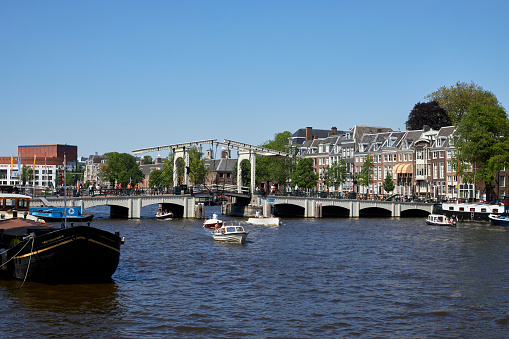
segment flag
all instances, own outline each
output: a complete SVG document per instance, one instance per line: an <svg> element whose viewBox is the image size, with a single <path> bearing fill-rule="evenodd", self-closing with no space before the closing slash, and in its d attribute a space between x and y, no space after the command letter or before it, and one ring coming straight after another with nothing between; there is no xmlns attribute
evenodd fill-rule
<svg viewBox="0 0 509 339"><path fill-rule="evenodd" d="M33 170L33 175L35 175L35 168L36 156L34 153L34 157Z"/></svg>
<svg viewBox="0 0 509 339"><path fill-rule="evenodd" d="M10 174L12 178L13 166L13 155L11 155L11 167Z"/></svg>

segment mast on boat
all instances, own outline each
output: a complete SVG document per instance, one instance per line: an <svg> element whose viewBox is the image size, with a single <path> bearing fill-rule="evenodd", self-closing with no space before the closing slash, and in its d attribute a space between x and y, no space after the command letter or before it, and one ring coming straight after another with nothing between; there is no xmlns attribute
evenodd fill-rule
<svg viewBox="0 0 509 339"><path fill-rule="evenodd" d="M66 189L66 155L64 152L64 228L68 227L67 226L67 217L66 200L67 202L66 196L67 198Z"/></svg>

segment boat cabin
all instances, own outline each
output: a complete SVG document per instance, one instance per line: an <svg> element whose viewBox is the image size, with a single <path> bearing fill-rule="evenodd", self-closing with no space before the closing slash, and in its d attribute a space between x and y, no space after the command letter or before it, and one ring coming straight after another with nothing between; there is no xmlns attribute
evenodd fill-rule
<svg viewBox="0 0 509 339"><path fill-rule="evenodd" d="M20 215L27 213L28 215L29 207L29 203L30 197L25 195L12 193L0 193L0 219L12 218L16 218Z"/></svg>

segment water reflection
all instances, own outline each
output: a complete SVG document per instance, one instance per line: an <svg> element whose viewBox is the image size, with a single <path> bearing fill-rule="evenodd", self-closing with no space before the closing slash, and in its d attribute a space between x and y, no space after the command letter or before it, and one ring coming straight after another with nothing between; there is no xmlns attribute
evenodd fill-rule
<svg viewBox="0 0 509 339"><path fill-rule="evenodd" d="M20 289L21 281L1 281L0 286L0 297L4 300L9 300L8 304L0 308L0 317L7 323L11 330L5 329L4 333L9 333L15 336L18 331L12 330L21 328L27 333L35 333L39 335L59 333L67 333L68 335L94 333L103 326L107 327L111 322L120 321L125 311L119 300L119 287L116 283L98 284L90 284L56 285L27 282Z"/></svg>
<svg viewBox="0 0 509 339"><path fill-rule="evenodd" d="M126 241L122 248L120 263L112 284L86 285L50 285L27 283L20 290L18 281L0 282L0 315L4 321L0 331L11 337L24 337L34 333L50 336L73 336L134 338L143 337L350 337L354 336L377 337L504 337L509 321L507 314L509 295L506 285L509 275L506 269L509 258L509 230L484 224L461 224L456 228L430 227L419 219L287 219L281 227L245 226L250 233L246 244L214 243L209 230L203 228L200 220L183 220L163 221L147 218L138 220L104 219L96 220L96 226L111 231L119 230Z"/></svg>

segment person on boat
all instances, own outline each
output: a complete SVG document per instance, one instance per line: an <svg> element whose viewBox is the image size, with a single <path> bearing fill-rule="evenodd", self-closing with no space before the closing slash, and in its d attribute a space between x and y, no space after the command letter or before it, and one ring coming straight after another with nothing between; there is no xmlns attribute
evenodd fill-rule
<svg viewBox="0 0 509 339"><path fill-rule="evenodd" d="M258 209L255 214L256 218L260 218L260 212Z"/></svg>
<svg viewBox="0 0 509 339"><path fill-rule="evenodd" d="M214 219L217 219L217 214L215 211L212 218Z"/></svg>

